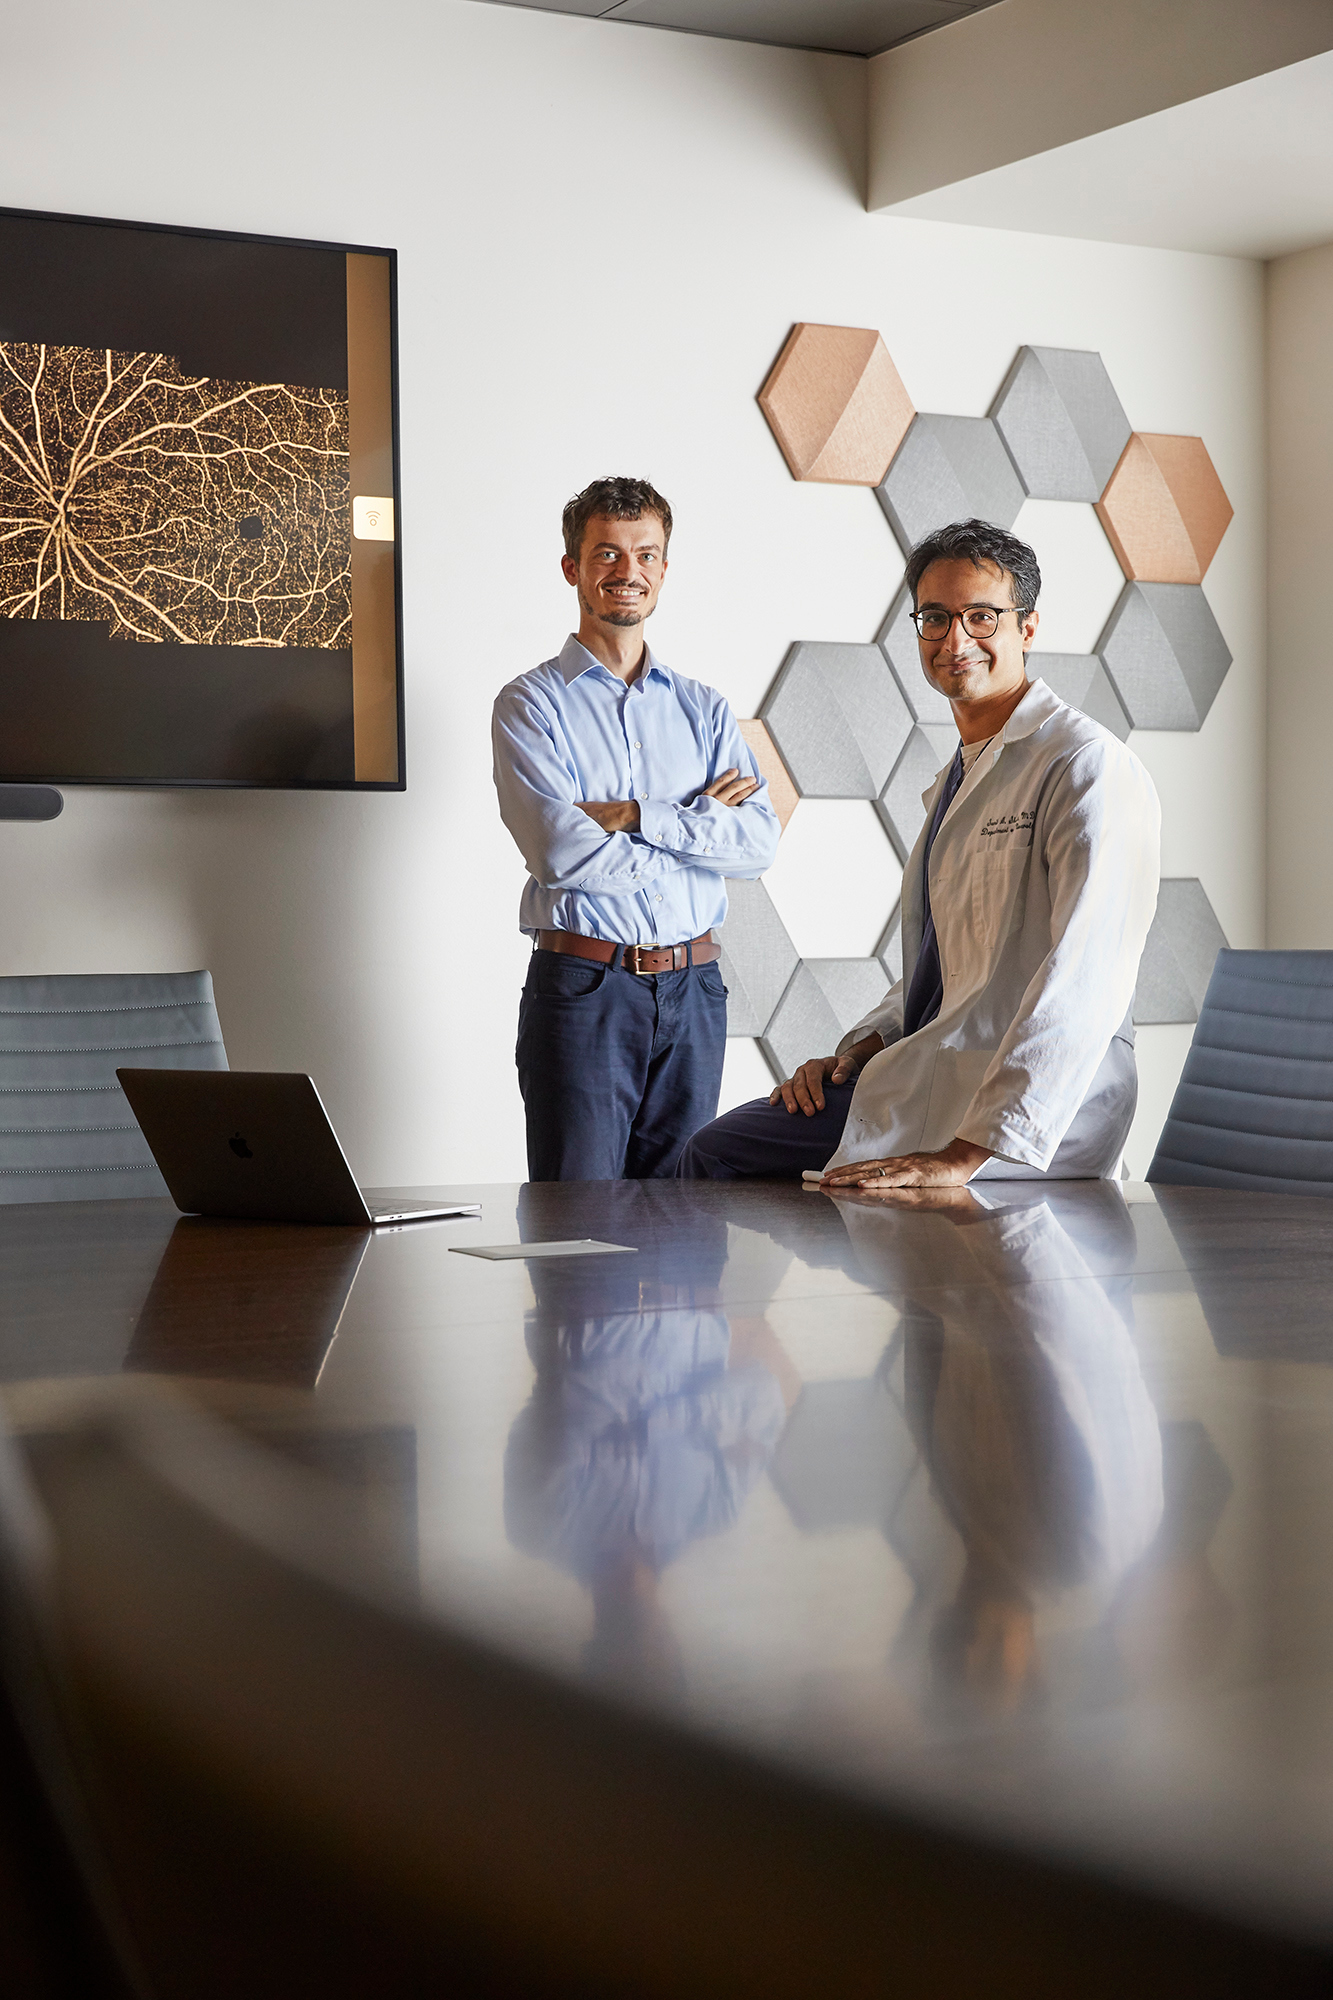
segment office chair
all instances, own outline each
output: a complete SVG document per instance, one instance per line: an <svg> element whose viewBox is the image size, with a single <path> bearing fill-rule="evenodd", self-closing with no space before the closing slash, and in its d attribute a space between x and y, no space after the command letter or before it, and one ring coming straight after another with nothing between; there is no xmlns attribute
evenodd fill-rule
<svg viewBox="0 0 1333 2000"><path fill-rule="evenodd" d="M1021 1992L1026 2000L1200 1991L1322 1991L1323 1961L1005 1841L929 1822L910 1807L754 1760L666 1708L578 1683L414 1612L386 1589L353 1498L216 1425L160 1384L128 1381L70 1392L59 1431L0 1447L0 1628L36 1635L5 1662L17 1713L43 1719L33 1682L59 1716L62 1765L78 1777L71 1842L120 1959L156 2000L417 2000L611 2000L787 2000Z"/></svg>
<svg viewBox="0 0 1333 2000"><path fill-rule="evenodd" d="M1219 951L1179 1084L1147 1175L1149 1182L1333 1196L1333 951L1223 950Z"/></svg>
<svg viewBox="0 0 1333 2000"><path fill-rule="evenodd" d="M228 1066L208 971L174 974L67 975L0 977L0 1204L163 1196L168 1192L114 1073L119 1065L222 1069Z"/></svg>

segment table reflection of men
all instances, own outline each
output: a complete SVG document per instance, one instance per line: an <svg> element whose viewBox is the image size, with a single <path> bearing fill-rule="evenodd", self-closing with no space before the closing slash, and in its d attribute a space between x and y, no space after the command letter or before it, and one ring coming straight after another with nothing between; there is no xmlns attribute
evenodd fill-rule
<svg viewBox="0 0 1333 2000"><path fill-rule="evenodd" d="M505 1465L505 1525L513 1544L570 1572L592 1593L595 1631L584 1660L589 1667L665 1693L681 1683L680 1651L659 1598L662 1572L694 1542L730 1529L771 1458L800 1385L790 1363L764 1320L731 1318L720 1309L717 1285L725 1252L725 1226L720 1223L716 1257L693 1258L690 1276L671 1275L670 1259L653 1259L654 1271L596 1269L533 1265L537 1307L529 1317L526 1341L537 1371L533 1395L511 1430Z"/></svg>
<svg viewBox="0 0 1333 2000"><path fill-rule="evenodd" d="M1109 1183L1084 1183L1060 1197L987 1189L985 1203L966 1189L911 1191L888 1212L878 1200L839 1204L858 1266L903 1305L901 1336L885 1358L884 1387L897 1399L929 1485L908 1477L884 1528L917 1588L900 1645L905 1655L922 1639L933 1670L933 1701L965 1691L987 1708L1016 1709L1039 1687L1038 1606L1074 1589L1092 1587L1108 1599L1154 1541L1163 1508L1161 1434L1114 1284L1134 1241L1124 1203ZM953 1532L941 1538L936 1510Z"/></svg>

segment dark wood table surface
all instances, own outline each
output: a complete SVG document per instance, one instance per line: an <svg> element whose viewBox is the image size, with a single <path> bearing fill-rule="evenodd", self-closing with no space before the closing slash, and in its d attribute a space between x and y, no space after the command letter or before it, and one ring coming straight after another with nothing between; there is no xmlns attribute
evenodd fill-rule
<svg viewBox="0 0 1333 2000"><path fill-rule="evenodd" d="M0 1394L15 1429L48 1432L89 1378L150 1374L363 1498L389 1565L437 1612L561 1673L618 1684L714 1733L843 1785L912 1800L929 1812L1305 1939L1333 1944L1333 1209L1316 1199L1099 1183L997 1184L914 1205L831 1199L782 1184L621 1183L430 1189L483 1202L481 1218L366 1232L202 1221L153 1201L0 1208ZM454 1253L458 1246L582 1237L629 1246L629 1254L492 1262Z"/></svg>

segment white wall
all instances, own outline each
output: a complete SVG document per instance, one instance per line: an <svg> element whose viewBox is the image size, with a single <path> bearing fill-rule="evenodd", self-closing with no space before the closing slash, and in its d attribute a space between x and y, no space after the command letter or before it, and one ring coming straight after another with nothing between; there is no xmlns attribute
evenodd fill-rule
<svg viewBox="0 0 1333 2000"><path fill-rule="evenodd" d="M558 566L558 512L569 492L604 470L645 471L671 496L680 523L654 642L668 659L724 688L740 714L753 713L792 638L871 638L903 563L869 492L792 483L753 399L794 318L880 326L920 407L983 412L1020 342L1101 348L1135 426L1203 434L1237 510L1207 589L1237 659L1202 737L1136 738L1165 795L1167 873L1200 875L1234 943L1263 939L1261 288L1258 268L1235 261L872 218L860 202L855 63L455 0L257 4L255 0L50 0L7 19L0 200L7 204L398 246L400 269L409 788L403 798L74 792L55 826L1 829L0 970L212 966L233 1064L308 1067L321 1083L359 1173L378 1181L520 1177L523 1153L511 1044L526 949L514 926L522 870L493 808L486 722L496 687L558 648L571 614ZM1053 626L1095 632L1076 564L1102 572L1084 519L1042 522ZM1147 1122L1160 1118L1176 1062L1170 1031L1158 1031Z"/></svg>
<svg viewBox="0 0 1333 2000"><path fill-rule="evenodd" d="M1327 858L1333 845L1333 806L1328 775L1329 684L1333 666L1333 630L1328 621L1329 578L1333 568L1333 370L1330 366L1333 323L1333 243L1268 265L1271 658L1269 692L1270 811L1268 942L1276 947L1333 948L1333 875Z"/></svg>

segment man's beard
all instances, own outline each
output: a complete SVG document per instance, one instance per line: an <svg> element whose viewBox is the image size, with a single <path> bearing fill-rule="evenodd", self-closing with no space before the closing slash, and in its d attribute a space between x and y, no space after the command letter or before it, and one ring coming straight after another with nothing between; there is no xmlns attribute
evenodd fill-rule
<svg viewBox="0 0 1333 2000"><path fill-rule="evenodd" d="M579 600L584 612L600 621L619 628L631 628L642 622L645 614L639 609L627 609L622 612L597 612L580 589Z"/></svg>

